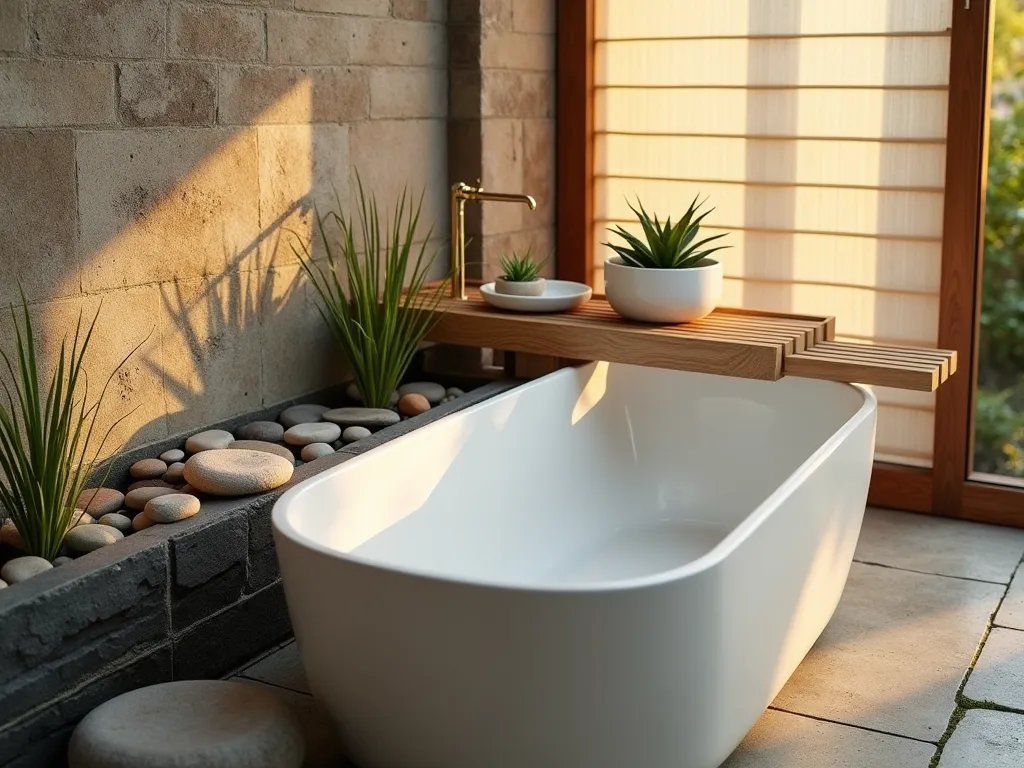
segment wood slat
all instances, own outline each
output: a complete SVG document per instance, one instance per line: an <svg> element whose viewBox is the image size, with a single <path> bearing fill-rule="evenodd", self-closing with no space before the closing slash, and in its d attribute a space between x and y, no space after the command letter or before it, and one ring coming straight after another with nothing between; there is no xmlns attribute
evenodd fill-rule
<svg viewBox="0 0 1024 768"><path fill-rule="evenodd" d="M871 345L837 342L824 343L804 352L787 356L784 363L784 374L812 378L843 381L921 391L933 391L956 370L956 351L889 347L875 347Z"/></svg>

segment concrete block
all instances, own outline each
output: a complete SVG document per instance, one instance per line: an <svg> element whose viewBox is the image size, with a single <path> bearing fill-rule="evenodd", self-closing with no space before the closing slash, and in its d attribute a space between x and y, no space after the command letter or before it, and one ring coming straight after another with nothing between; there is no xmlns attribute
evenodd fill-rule
<svg viewBox="0 0 1024 768"><path fill-rule="evenodd" d="M393 0L392 14L395 18L406 19L416 21L445 21L447 14L447 0Z"/></svg>
<svg viewBox="0 0 1024 768"><path fill-rule="evenodd" d="M435 235L444 235L449 229L449 189L447 175L446 125L444 120L381 121L358 123L350 131L350 155L352 166L360 171L364 188L375 193L379 204L385 209L393 207L405 186L415 201L424 193L421 215L416 240L424 240L432 226ZM378 159L388 157L388 162L384 163Z"/></svg>
<svg viewBox="0 0 1024 768"><path fill-rule="evenodd" d="M168 51L171 57L243 62L264 60L264 13L255 9L227 6L202 6L179 3L171 6L168 16Z"/></svg>
<svg viewBox="0 0 1024 768"><path fill-rule="evenodd" d="M212 125L216 116L216 70L212 65L184 62L139 61L121 63L118 68L119 100L119 114L122 122L128 126Z"/></svg>
<svg viewBox="0 0 1024 768"><path fill-rule="evenodd" d="M387 16L389 11L389 0L295 0L295 9L301 11L309 11L321 13L333 13L350 15L373 16Z"/></svg>
<svg viewBox="0 0 1024 768"><path fill-rule="evenodd" d="M59 697L97 674L121 666L126 655L142 652L163 643L168 631L166 606L168 553L165 544L128 537L117 545L104 548L35 577L0 594L0 682L0 733L5 733L2 725L21 717L35 707ZM0 746L0 755L12 755Z"/></svg>
<svg viewBox="0 0 1024 768"><path fill-rule="evenodd" d="M220 506L229 506L223 501L206 501L200 514L189 521L196 521L195 525L185 527L183 532L174 531L170 541L172 557L172 577L170 595L172 631L176 634L237 601L241 596L245 578L248 533L246 516L243 509L234 504L232 509L221 511Z"/></svg>
<svg viewBox="0 0 1024 768"><path fill-rule="evenodd" d="M444 118L447 113L448 82L445 69L393 68L373 68L370 73L370 116L375 119L398 118Z"/></svg>
<svg viewBox="0 0 1024 768"><path fill-rule="evenodd" d="M113 65L99 62L16 59L0 60L0 126L33 127L112 125L116 122L114 71Z"/></svg>
<svg viewBox="0 0 1024 768"><path fill-rule="evenodd" d="M168 431L172 433L198 430L219 419L255 408L262 402L262 387L260 367L260 307L262 303L258 273L233 271L210 277L161 284L160 338Z"/></svg>
<svg viewBox="0 0 1024 768"><path fill-rule="evenodd" d="M88 712L111 698L135 689L172 680L171 645L166 644L138 658L128 659L128 663L76 690L69 686L60 688L61 697L52 699L47 706L38 708L29 716L5 728L0 727L0 756L13 758L4 764L4 768L46 768L65 765L67 746L73 728Z"/></svg>
<svg viewBox="0 0 1024 768"><path fill-rule="evenodd" d="M291 626L281 582L277 582L189 629L174 640L174 679L202 679L222 677L258 654L265 651L291 634Z"/></svg>
<svg viewBox="0 0 1024 768"><path fill-rule="evenodd" d="M1018 568L995 618L995 624L1020 630L1024 630L1024 568Z"/></svg>
<svg viewBox="0 0 1024 768"><path fill-rule="evenodd" d="M426 24L393 19L352 18L349 48L350 61L355 64L433 67L444 67L447 60L446 30L444 24Z"/></svg>
<svg viewBox="0 0 1024 768"><path fill-rule="evenodd" d="M556 29L555 22L555 11L558 0L512 0L513 28L518 32L553 35Z"/></svg>
<svg viewBox="0 0 1024 768"><path fill-rule="evenodd" d="M524 171L523 162L523 130L522 121L517 119L488 119L481 122L482 162L481 175L483 188L491 190L514 193L528 193L523 184ZM533 215L524 204L484 202L479 204L481 209L482 235L521 231L525 226L524 222Z"/></svg>
<svg viewBox="0 0 1024 768"><path fill-rule="evenodd" d="M80 268L76 250L77 232L76 219L74 139L70 131L0 131L0 307L20 300L19 281L30 301L73 294L80 290Z"/></svg>
<svg viewBox="0 0 1024 768"><path fill-rule="evenodd" d="M225 67L221 70L219 122L223 124L292 124L358 121L369 115L369 85L366 72L338 67L305 68Z"/></svg>
<svg viewBox="0 0 1024 768"><path fill-rule="evenodd" d="M553 71L555 66L555 36L549 35L529 34L499 30L489 30L485 29L482 34L481 47L481 66L488 68L496 68L537 71Z"/></svg>
<svg viewBox="0 0 1024 768"><path fill-rule="evenodd" d="M553 73L543 72L528 72L492 69L481 71L481 113L483 117L514 117L527 118L552 117L554 113L554 80Z"/></svg>
<svg viewBox="0 0 1024 768"><path fill-rule="evenodd" d="M1024 753L1024 716L1017 713L973 709L968 711L944 747L938 768L1018 768Z"/></svg>
<svg viewBox="0 0 1024 768"><path fill-rule="evenodd" d="M527 119L522 121L523 127L523 157L522 168L523 188L526 193L533 195L537 202L537 209L524 215L530 226L537 224L551 224L555 221L556 175L556 136L554 119Z"/></svg>
<svg viewBox="0 0 1024 768"><path fill-rule="evenodd" d="M19 53L27 52L29 48L28 29L28 0L5 0L0 6L0 51Z"/></svg>
<svg viewBox="0 0 1024 768"><path fill-rule="evenodd" d="M963 695L977 701L989 702L1005 707L1024 710L1024 669L1021 664L1024 653L1024 631L1006 628L994 627L989 636L963 690Z"/></svg>
<svg viewBox="0 0 1024 768"><path fill-rule="evenodd" d="M335 209L338 201L347 213L349 197L349 126L330 124L301 126L262 126L258 128L259 161L260 223L265 241L262 249L261 266L280 266L298 263L292 248L298 238L310 248L316 258L323 254L319 238L314 236L314 205L319 206L322 217L326 209ZM280 293L286 284L274 278L267 290L268 310L273 311L275 303L287 303L290 292Z"/></svg>
<svg viewBox="0 0 1024 768"><path fill-rule="evenodd" d="M322 65L342 65L348 62L348 46L351 35L351 19L345 16L315 16L292 12L270 12L267 17L268 61L272 64Z"/></svg>
<svg viewBox="0 0 1024 768"><path fill-rule="evenodd" d="M32 28L38 52L46 56L156 58L164 56L166 1L162 0L45 0L33 3Z"/></svg>
<svg viewBox="0 0 1024 768"><path fill-rule="evenodd" d="M106 131L81 134L77 143L80 222L83 254L83 289L91 291L219 273L230 268L238 269L257 262L255 244L259 231L257 154L255 129L171 128L149 131Z"/></svg>

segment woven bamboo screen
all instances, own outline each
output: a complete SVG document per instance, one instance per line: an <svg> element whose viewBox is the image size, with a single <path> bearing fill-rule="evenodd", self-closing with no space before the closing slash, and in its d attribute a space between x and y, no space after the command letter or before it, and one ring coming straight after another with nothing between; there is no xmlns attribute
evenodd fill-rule
<svg viewBox="0 0 1024 768"><path fill-rule="evenodd" d="M595 288L601 293L610 224L638 230L626 202L639 196L649 212L677 217L698 193L714 206L708 235L728 230L733 248L719 253L726 273L724 304L768 310L836 315L839 339L935 347L937 338L951 10L950 0L598 0L595 61ZM934 422L934 395L879 389L878 459L930 465Z"/></svg>

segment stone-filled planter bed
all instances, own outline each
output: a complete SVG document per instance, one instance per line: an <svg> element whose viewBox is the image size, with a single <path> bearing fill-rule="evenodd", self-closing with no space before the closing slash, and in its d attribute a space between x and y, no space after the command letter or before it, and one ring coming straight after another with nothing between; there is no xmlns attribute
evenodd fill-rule
<svg viewBox="0 0 1024 768"><path fill-rule="evenodd" d="M200 513L170 525L154 525L0 592L0 768L62 766L70 731L81 717L108 698L141 686L177 679L222 677L292 633L272 539L271 509L282 493L303 480L395 438L514 387L521 381L455 381L445 377L449 384L466 390L464 395L340 448L337 452L298 466L287 484L264 494L235 498L203 497ZM207 427L232 431L255 420L273 420L286 407L301 403L342 404L345 399L340 387L246 414ZM106 485L124 489L131 481L127 469L137 461L181 446L187 434L129 451L113 459Z"/></svg>

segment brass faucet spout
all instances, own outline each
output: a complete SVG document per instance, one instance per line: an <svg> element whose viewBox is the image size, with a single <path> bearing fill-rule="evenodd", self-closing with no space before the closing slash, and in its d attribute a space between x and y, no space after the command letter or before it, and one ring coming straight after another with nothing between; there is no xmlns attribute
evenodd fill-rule
<svg viewBox="0 0 1024 768"><path fill-rule="evenodd" d="M464 301L467 297L465 287L465 246L464 209L466 200L498 202L521 203L527 205L530 210L536 210L537 202L532 196L525 194L487 192L478 187L473 187L463 182L456 182L451 189L451 231L450 236L452 260L452 273L451 296Z"/></svg>

